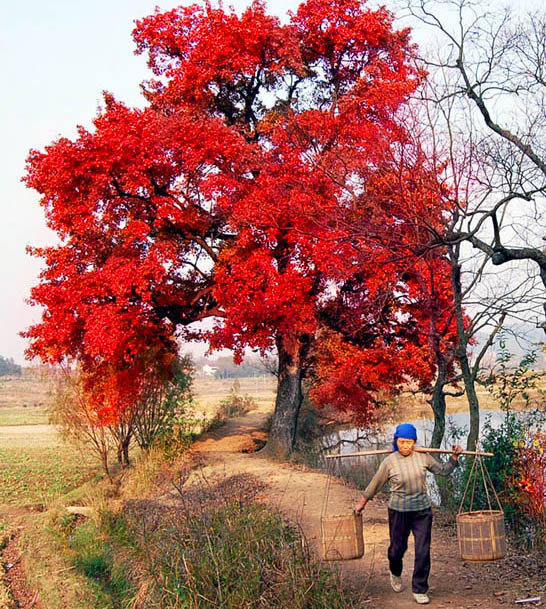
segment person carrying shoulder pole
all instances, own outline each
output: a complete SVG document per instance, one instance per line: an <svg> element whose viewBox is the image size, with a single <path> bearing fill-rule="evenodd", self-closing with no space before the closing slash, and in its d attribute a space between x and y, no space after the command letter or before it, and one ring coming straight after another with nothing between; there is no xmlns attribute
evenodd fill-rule
<svg viewBox="0 0 546 609"><path fill-rule="evenodd" d="M428 604L430 600L427 594L430 569L430 550L432 519L431 501L425 490L426 470L436 474L450 475L456 466L462 449L459 445L454 445L452 455L447 463L442 464L430 454L414 451L417 435L417 429L410 423L404 423L397 426L393 440L393 452L384 459L371 481L364 491L362 499L354 511L359 515L367 503L382 489L386 482L390 481L390 493L388 505L388 515L390 542L388 553L391 586L395 592L402 592L402 581L403 557L407 549L409 534L414 533L415 559L412 583L412 590L415 601L419 604Z"/></svg>

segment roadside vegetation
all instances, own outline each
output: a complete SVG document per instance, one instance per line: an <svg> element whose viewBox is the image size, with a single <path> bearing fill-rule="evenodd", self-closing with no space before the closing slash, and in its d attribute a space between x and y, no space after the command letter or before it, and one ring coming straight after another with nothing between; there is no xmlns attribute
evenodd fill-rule
<svg viewBox="0 0 546 609"><path fill-rule="evenodd" d="M168 466L168 481L176 497L170 501L145 496L142 492L145 480L148 490L157 488L154 483L159 470L165 471L166 464L163 456L157 452L136 465L124 478L113 497L111 488L105 483L96 487L93 499L87 499L93 510L90 518L86 519L59 509L39 515L22 539L25 563L31 584L40 588L40 601L50 609L127 608L202 608L214 606L229 608L276 607L349 609L357 606L354 596L343 590L336 573L310 556L298 528L284 520L281 515L257 502L256 496L264 486L250 475L219 479L205 484L184 484L192 474L192 465L184 456Z"/></svg>

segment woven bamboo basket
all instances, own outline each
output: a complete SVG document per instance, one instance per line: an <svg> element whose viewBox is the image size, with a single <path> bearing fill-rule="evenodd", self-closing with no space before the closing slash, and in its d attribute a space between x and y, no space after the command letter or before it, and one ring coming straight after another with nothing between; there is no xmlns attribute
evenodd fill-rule
<svg viewBox="0 0 546 609"><path fill-rule="evenodd" d="M463 560L470 561L494 561L504 557L506 548L504 514L502 510L484 510L459 513L457 517L457 527L460 555Z"/></svg>
<svg viewBox="0 0 546 609"><path fill-rule="evenodd" d="M326 517L321 517L321 536L322 556L323 560L343 560L356 559L362 557L364 553L364 547L362 515L353 513L349 515L342 515Z"/></svg>

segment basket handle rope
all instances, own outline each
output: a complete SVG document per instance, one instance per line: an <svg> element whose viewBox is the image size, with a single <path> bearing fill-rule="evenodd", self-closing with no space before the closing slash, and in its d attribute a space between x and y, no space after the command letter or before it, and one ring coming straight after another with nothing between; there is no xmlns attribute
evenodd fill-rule
<svg viewBox="0 0 546 609"><path fill-rule="evenodd" d="M325 516L328 502L331 483L331 478L332 474L331 470L333 466L333 461L328 459L326 471L327 476L326 477L326 484L325 491L323 496L323 500L321 512L321 521Z"/></svg>
<svg viewBox="0 0 546 609"><path fill-rule="evenodd" d="M479 473L481 476L486 495L489 511L493 511L491 501L490 488L495 498L499 510L502 511L502 507L491 478L481 456L477 454L474 458L472 465L464 491L462 499L459 507L458 514L462 514L467 493L471 482L473 483L472 486L470 501L470 505L467 511L472 511L474 500L476 487ZM479 467L475 466L479 463Z"/></svg>

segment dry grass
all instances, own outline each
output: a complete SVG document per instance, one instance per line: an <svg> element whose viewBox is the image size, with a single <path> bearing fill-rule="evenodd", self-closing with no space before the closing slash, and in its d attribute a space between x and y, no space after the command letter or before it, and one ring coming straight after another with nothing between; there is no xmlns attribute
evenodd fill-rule
<svg viewBox="0 0 546 609"><path fill-rule="evenodd" d="M194 384L194 391L196 406L196 410L203 413L208 418L212 418L216 413L222 400L226 398L232 391L235 383L239 385L238 394L252 397L255 401L259 408L274 407L277 379L273 376L265 376L235 379L224 379L196 378Z"/></svg>
<svg viewBox="0 0 546 609"><path fill-rule="evenodd" d="M46 408L50 401L50 384L46 374L39 371L27 370L21 377L0 376L0 426L13 425L24 425L43 424L47 423L47 417Z"/></svg>
<svg viewBox="0 0 546 609"><path fill-rule="evenodd" d="M25 369L24 373L20 376L0 376L0 408L11 408L15 407L32 408L42 407L48 404L50 397L49 393L50 389L50 385L47 372L43 370Z"/></svg>

